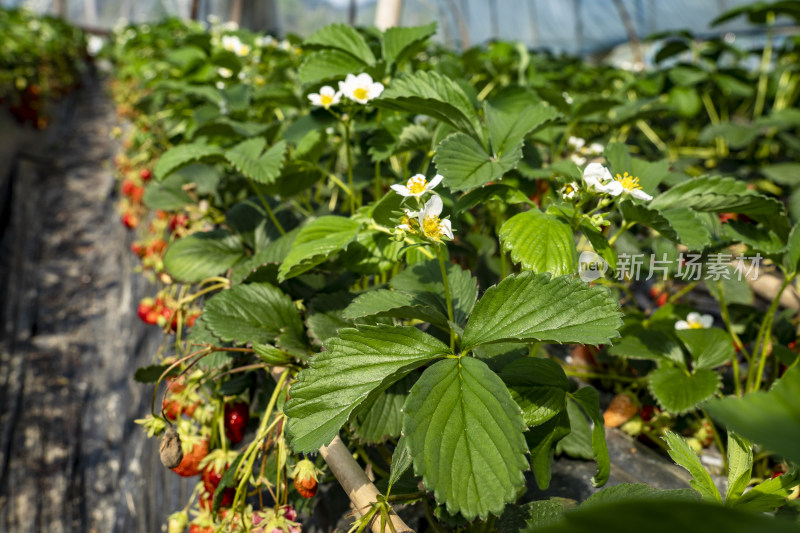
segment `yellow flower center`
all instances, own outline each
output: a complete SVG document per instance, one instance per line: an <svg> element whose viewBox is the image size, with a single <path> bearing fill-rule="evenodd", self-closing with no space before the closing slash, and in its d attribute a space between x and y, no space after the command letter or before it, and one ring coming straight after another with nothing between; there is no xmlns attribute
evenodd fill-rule
<svg viewBox="0 0 800 533"><path fill-rule="evenodd" d="M570 185L566 185L564 188L564 194L568 195L574 192L576 190Z"/></svg>
<svg viewBox="0 0 800 533"><path fill-rule="evenodd" d="M636 190L641 190L641 186L638 177L631 176L627 171L623 175L617 174L614 179L619 182L625 190L629 191Z"/></svg>
<svg viewBox="0 0 800 533"><path fill-rule="evenodd" d="M689 329L704 329L704 327L702 323L698 321L687 321L687 322Z"/></svg>
<svg viewBox="0 0 800 533"><path fill-rule="evenodd" d="M423 222L423 231L425 235L431 238L435 238L440 236L441 232L440 227L440 217L431 215L425 218Z"/></svg>
<svg viewBox="0 0 800 533"><path fill-rule="evenodd" d="M412 177L408 181L406 186L409 191L413 194L421 194L426 190L426 186L427 182L425 178Z"/></svg>
<svg viewBox="0 0 800 533"><path fill-rule="evenodd" d="M333 95L324 94L320 94L320 101L322 105L322 106L327 107L331 105L334 99Z"/></svg>
<svg viewBox="0 0 800 533"><path fill-rule="evenodd" d="M239 56L245 56L249 54L250 52L250 47L246 45L242 45L239 50L238 53Z"/></svg>
<svg viewBox="0 0 800 533"><path fill-rule="evenodd" d="M354 97L359 100L366 100L368 96L368 92L366 88L362 88L361 87L354 89L353 94Z"/></svg>

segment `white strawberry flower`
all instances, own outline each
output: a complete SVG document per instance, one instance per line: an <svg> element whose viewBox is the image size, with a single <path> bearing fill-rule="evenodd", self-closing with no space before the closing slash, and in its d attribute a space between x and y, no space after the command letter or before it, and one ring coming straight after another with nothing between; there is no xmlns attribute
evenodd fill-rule
<svg viewBox="0 0 800 533"><path fill-rule="evenodd" d="M636 199L647 201L652 200L653 197L642 190L639 182L639 178L630 175L625 171L623 175L617 174L614 179L620 184L622 191L629 194Z"/></svg>
<svg viewBox="0 0 800 533"><path fill-rule="evenodd" d="M613 196L617 196L622 193L622 187L612 176L607 168L598 163L590 163L584 170L582 177L588 189L595 192L609 194Z"/></svg>
<svg viewBox="0 0 800 533"><path fill-rule="evenodd" d="M686 320L680 320L675 323L675 330L698 329L706 329L712 327L713 323L713 316L706 314L702 314L695 312L690 312L687 316Z"/></svg>
<svg viewBox="0 0 800 533"><path fill-rule="evenodd" d="M335 91L333 87L329 86L324 86L320 88L319 93L314 93L307 95L312 105L324 107L326 109L333 105L339 104L341 99L341 92Z"/></svg>
<svg viewBox="0 0 800 533"><path fill-rule="evenodd" d="M405 208L405 214L402 219L401 224L397 225L396 228L405 232L409 232L416 233L417 227L418 227L416 218L417 219L419 215L418 211L413 211Z"/></svg>
<svg viewBox="0 0 800 533"><path fill-rule="evenodd" d="M233 75L233 71L229 69L224 67L221 67L217 69L218 74L222 77L225 78L231 78Z"/></svg>
<svg viewBox="0 0 800 533"><path fill-rule="evenodd" d="M238 56L244 56L248 55L250 51L250 47L242 42L237 36L226 35L222 37L221 42L222 46L225 50L230 51L234 53Z"/></svg>
<svg viewBox="0 0 800 533"><path fill-rule="evenodd" d="M583 179L586 184L588 189L599 193L604 193L613 196L618 196L624 193L628 194L637 199L647 201L652 200L652 196L644 192L641 188L638 177L631 176L626 171L623 175L618 174L613 177L606 167L598 163L590 163L585 169L583 175Z"/></svg>
<svg viewBox="0 0 800 533"><path fill-rule="evenodd" d="M419 198L427 192L431 191L443 180L443 176L438 174L429 182L427 180L425 176L421 174L416 174L409 179L405 185L397 184L392 185L391 188L400 195L406 197L412 196L416 198Z"/></svg>
<svg viewBox="0 0 800 533"><path fill-rule="evenodd" d="M439 196L434 195L428 201L423 208L418 214L418 222L423 233L427 237L438 241L444 236L453 240L453 234L451 224L449 219L440 219L443 206L443 202Z"/></svg>
<svg viewBox="0 0 800 533"><path fill-rule="evenodd" d="M560 191L561 195L564 200L571 200L575 198L579 193L579 185L575 182L571 182L563 187Z"/></svg>
<svg viewBox="0 0 800 533"><path fill-rule="evenodd" d="M585 143L586 143L585 139L578 137L570 136L567 141L567 145L571 148L575 150L579 150L584 147Z"/></svg>
<svg viewBox="0 0 800 533"><path fill-rule="evenodd" d="M351 100L358 103L365 104L371 100L378 97L384 89L384 85L379 82L374 82L370 75L363 73L357 76L349 73L344 80L339 82L339 89L342 94Z"/></svg>

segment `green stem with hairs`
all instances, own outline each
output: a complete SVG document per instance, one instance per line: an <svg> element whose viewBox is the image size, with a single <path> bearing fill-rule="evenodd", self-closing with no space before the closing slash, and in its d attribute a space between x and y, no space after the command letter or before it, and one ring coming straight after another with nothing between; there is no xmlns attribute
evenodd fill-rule
<svg viewBox="0 0 800 533"><path fill-rule="evenodd" d="M352 151L350 131L350 120L347 121L343 121L345 136L346 159L348 176L348 187L350 191L350 211L351 215L354 214L356 206L356 198L354 186L352 163Z"/></svg>
<svg viewBox="0 0 800 533"><path fill-rule="evenodd" d="M266 199L255 184L250 179L248 181L264 207L270 219L281 234L281 235L285 235L286 233L284 229L277 219L268 203Z"/></svg>
<svg viewBox="0 0 800 533"><path fill-rule="evenodd" d="M749 392L758 391L760 387L767 357L767 353L770 343L771 332L775 314L778 308L781 296L788 285L794 280L796 273L793 273L787 276L772 301L762 324L757 338L753 356L756 356L759 345L761 349L756 370L754 375L753 373L754 366L752 364L748 373L748 384L753 384L745 389Z"/></svg>
<svg viewBox="0 0 800 533"><path fill-rule="evenodd" d="M754 118L758 118L762 115L765 103L769 77L768 72L769 65L771 61L773 44L773 29L775 18L775 12L769 11L766 16L767 31L765 44L762 55L760 67L760 74L757 89L756 99L753 112Z"/></svg>
<svg viewBox="0 0 800 533"><path fill-rule="evenodd" d="M449 322L448 327L450 334L450 348L453 352L455 348L455 332L452 326L454 322L454 317L451 293L448 278L445 260L441 244L436 244L436 248L444 286L448 317Z"/></svg>

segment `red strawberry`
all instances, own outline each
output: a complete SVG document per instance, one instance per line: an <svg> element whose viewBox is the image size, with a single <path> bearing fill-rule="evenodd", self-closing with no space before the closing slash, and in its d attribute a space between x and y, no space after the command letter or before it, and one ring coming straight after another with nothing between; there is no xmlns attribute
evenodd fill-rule
<svg viewBox="0 0 800 533"><path fill-rule="evenodd" d="M142 245L142 244L138 242L135 242L130 245L130 250L136 255L142 258L145 254L145 249Z"/></svg>
<svg viewBox="0 0 800 533"><path fill-rule="evenodd" d="M148 324L148 318L153 309L153 302L152 298L143 298L139 304L137 311L137 313L140 319Z"/></svg>
<svg viewBox="0 0 800 533"><path fill-rule="evenodd" d="M192 447L188 453L184 453L184 457L178 467L172 469L174 472L183 477L192 477L200 474L199 463L208 455L208 442L205 440L198 440Z"/></svg>
<svg viewBox="0 0 800 533"><path fill-rule="evenodd" d="M317 470L313 462L307 459L302 459L295 467L293 471L294 483L295 487L300 495L305 498L311 498L316 494L318 487Z"/></svg>
<svg viewBox="0 0 800 533"><path fill-rule="evenodd" d="M652 420L658 413L655 406L651 405L643 405L640 411L640 415L643 421L648 421Z"/></svg>
<svg viewBox="0 0 800 533"><path fill-rule="evenodd" d="M129 229L134 229L138 226L139 222L138 218L134 213L126 212L121 216L121 220L124 226L125 226Z"/></svg>
<svg viewBox="0 0 800 533"><path fill-rule="evenodd" d="M126 196L131 196L133 190L137 187L135 183L131 179L126 179L122 181L121 189L121 193Z"/></svg>
<svg viewBox="0 0 800 533"><path fill-rule="evenodd" d="M166 241L160 238L156 238L147 246L146 251L146 256L159 255L166 249L167 245Z"/></svg>
<svg viewBox="0 0 800 533"><path fill-rule="evenodd" d="M233 402L235 403L225 405L224 415L225 429L226 436L231 444L235 445L242 441L249 419L249 405L245 402Z"/></svg>
<svg viewBox="0 0 800 533"><path fill-rule="evenodd" d="M187 226L188 222L188 215L181 213L175 215L171 217L169 223L169 227L171 232L175 232L179 228L183 228Z"/></svg>
<svg viewBox="0 0 800 533"><path fill-rule="evenodd" d="M135 204L140 204L144 193L144 188L140 186L134 186L131 191L130 194L131 201Z"/></svg>
<svg viewBox="0 0 800 533"><path fill-rule="evenodd" d="M193 415L197 405L190 403L186 403L182 401L176 400L175 396L184 391L186 387L182 378L177 378L171 377L167 379L167 390L162 404L162 408L166 417L173 421L177 419L181 414L185 414L190 417Z"/></svg>
<svg viewBox="0 0 800 533"><path fill-rule="evenodd" d="M214 533L214 528L210 526L203 526L199 524L191 524L189 527L189 533Z"/></svg>
<svg viewBox="0 0 800 533"><path fill-rule="evenodd" d="M142 180L146 182L150 180L152 178L152 174L150 170L145 168L140 171L140 176Z"/></svg>
<svg viewBox="0 0 800 533"><path fill-rule="evenodd" d="M201 313L200 311L195 311L188 315L186 319L186 323L187 327L193 327L195 323L196 319L200 317Z"/></svg>

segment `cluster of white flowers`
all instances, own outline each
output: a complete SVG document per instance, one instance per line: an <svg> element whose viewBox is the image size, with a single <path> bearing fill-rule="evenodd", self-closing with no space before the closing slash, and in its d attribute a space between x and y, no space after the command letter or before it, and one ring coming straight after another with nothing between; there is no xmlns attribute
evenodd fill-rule
<svg viewBox="0 0 800 533"><path fill-rule="evenodd" d="M570 136L567 141L567 145L572 151L570 158L573 162L579 166L583 166L589 159L599 156L603 153L604 147L599 143L592 143L587 146L585 139L578 137Z"/></svg>
<svg viewBox="0 0 800 533"><path fill-rule="evenodd" d="M350 74L346 76L345 80L338 83L339 90L337 92L332 86L323 86L318 93L309 94L308 98L313 105L324 107L326 109L333 105L340 103L342 96L361 104L366 104L371 100L378 97L384 91L384 86L379 82L375 82L369 74L362 73L358 75Z"/></svg>
<svg viewBox="0 0 800 533"><path fill-rule="evenodd" d="M223 49L232 52L241 57L247 56L251 50L250 46L244 43L236 35L224 35L221 39L221 45Z"/></svg>
<svg viewBox="0 0 800 533"><path fill-rule="evenodd" d="M686 320L680 320L675 323L675 330L698 329L706 329L712 327L713 323L713 316L706 314L702 314L695 312L690 312L687 316Z"/></svg>
<svg viewBox="0 0 800 533"><path fill-rule="evenodd" d="M638 177L631 176L626 172L621 175L612 176L609 170L599 163L590 163L585 169L583 173L583 180L589 190L596 193L607 194L611 196L618 196L624 193L629 195L637 199L647 201L652 200L652 196L644 192L641 188Z"/></svg>
<svg viewBox="0 0 800 533"><path fill-rule="evenodd" d="M445 237L449 239L454 238L450 219L440 219L443 207L443 203L440 197L432 191L443 180L443 176L437 174L429 183L423 174L418 174L411 177L405 185L397 184L390 186L393 190L403 197L413 197L418 200L425 194L429 192L433 194L420 211L413 211L406 209L402 222L396 228L405 232L415 233L418 231L428 238L438 241Z"/></svg>

